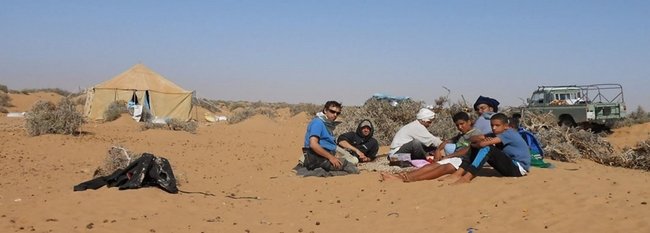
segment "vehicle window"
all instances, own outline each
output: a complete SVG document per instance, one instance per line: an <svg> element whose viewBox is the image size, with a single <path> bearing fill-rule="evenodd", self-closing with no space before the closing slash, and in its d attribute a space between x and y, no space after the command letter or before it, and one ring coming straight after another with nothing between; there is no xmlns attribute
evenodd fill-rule
<svg viewBox="0 0 650 233"><path fill-rule="evenodd" d="M531 96L531 101L534 103L543 103L544 101L544 93L534 93L532 97Z"/></svg>

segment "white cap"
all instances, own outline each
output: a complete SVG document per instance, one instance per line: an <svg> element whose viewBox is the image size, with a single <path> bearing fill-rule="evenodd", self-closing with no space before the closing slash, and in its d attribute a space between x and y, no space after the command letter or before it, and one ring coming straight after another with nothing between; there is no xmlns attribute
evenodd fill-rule
<svg viewBox="0 0 650 233"><path fill-rule="evenodd" d="M435 118L435 113L432 111L426 108L421 108L423 109L420 109L416 116L418 120L422 120L429 121Z"/></svg>

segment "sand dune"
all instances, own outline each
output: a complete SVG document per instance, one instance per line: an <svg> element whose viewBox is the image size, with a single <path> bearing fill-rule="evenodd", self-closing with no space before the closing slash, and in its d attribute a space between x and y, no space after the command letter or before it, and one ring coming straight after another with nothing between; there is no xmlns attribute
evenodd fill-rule
<svg viewBox="0 0 650 233"><path fill-rule="evenodd" d="M409 183L377 182L378 173L363 170L360 175L326 178L299 178L290 170L296 163L308 118L306 114L286 115L277 119L256 116L238 124L201 123L196 134L179 131L161 130L141 131L138 124L124 116L114 122L104 123L91 122L83 126L84 134L80 136L48 135L28 137L23 129L24 119L0 117L0 223L0 232L467 232L468 227L477 232L646 232L650 227L650 173L641 171L604 166L588 161L569 163L551 161L556 167L552 169L533 168L531 175L524 178L480 177L469 185L449 186L436 181ZM168 158L181 181L180 190L205 192L215 195L189 194L170 195L156 188L122 191L107 188L73 193L72 186L92 178L92 173L101 163L112 145L121 145L135 152L148 152ZM650 131L650 123L617 130L608 139L618 147L647 138ZM35 100L34 96L11 95L15 106L9 111L26 111ZM258 199L232 199L236 197L254 197ZM38 98L53 97L46 93Z"/></svg>

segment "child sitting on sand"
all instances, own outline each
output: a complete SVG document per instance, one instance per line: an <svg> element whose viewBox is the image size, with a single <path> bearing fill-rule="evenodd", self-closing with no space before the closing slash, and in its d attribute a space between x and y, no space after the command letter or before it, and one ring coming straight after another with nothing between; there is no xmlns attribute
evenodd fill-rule
<svg viewBox="0 0 650 233"><path fill-rule="evenodd" d="M453 121L460 133L451 139L450 140L446 140L439 146L435 152L435 160L442 159L436 163L432 163L424 166L419 169L406 173L395 174L381 173L380 180L400 180L404 182L408 182L434 179L447 174L451 174L458 169L462 162L461 157L468 154L470 142L470 138L474 136L482 135L481 131L472 127L473 123L468 114L464 112L459 112L452 116ZM444 150L449 149L449 151Z"/></svg>
<svg viewBox="0 0 650 233"><path fill-rule="evenodd" d="M489 118L493 133L479 136L474 140L473 138L471 146L469 160L463 160L459 170L451 176L460 178L454 183L466 183L471 181L486 162L502 175L512 177L518 177L526 175L529 171L531 159L528 146L522 137L516 130L509 127L509 119L504 113L498 113Z"/></svg>

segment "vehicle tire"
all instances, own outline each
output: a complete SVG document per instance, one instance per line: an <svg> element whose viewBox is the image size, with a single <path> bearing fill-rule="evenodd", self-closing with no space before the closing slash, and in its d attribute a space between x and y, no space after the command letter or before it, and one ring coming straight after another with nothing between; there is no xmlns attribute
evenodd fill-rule
<svg viewBox="0 0 650 233"><path fill-rule="evenodd" d="M571 118L569 117L565 117L560 119L559 126L571 127L575 127L576 125L575 121Z"/></svg>

